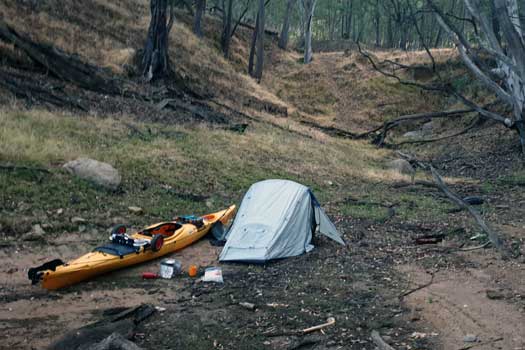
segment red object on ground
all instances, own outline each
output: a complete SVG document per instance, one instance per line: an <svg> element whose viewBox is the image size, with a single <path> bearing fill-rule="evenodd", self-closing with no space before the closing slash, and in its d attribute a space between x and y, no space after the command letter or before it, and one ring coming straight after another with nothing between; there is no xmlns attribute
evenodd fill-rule
<svg viewBox="0 0 525 350"><path fill-rule="evenodd" d="M159 275L155 273L149 272L145 272L142 274L142 278L145 279L155 279L159 277Z"/></svg>

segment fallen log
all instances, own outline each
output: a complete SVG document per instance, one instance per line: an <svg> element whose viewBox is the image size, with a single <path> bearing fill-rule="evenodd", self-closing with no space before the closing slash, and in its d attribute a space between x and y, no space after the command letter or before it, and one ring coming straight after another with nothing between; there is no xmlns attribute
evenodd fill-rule
<svg viewBox="0 0 525 350"><path fill-rule="evenodd" d="M45 89L37 85L32 83L25 78L16 79L10 74L0 71L0 86L2 86L16 96L24 99L30 103L41 102L47 103L59 107L68 107L82 110L87 112L87 108L83 106L83 105L67 96L62 96L55 93L50 89Z"/></svg>
<svg viewBox="0 0 525 350"><path fill-rule="evenodd" d="M127 309L107 319L70 331L48 347L48 350L93 350L90 347L102 342L113 334L119 334L121 337L129 339L131 338L137 325L156 311L154 307L150 305L140 305L138 307Z"/></svg>
<svg viewBox="0 0 525 350"><path fill-rule="evenodd" d="M460 207L468 211L474 218L479 227L488 235L489 239L493 246L501 252L504 257L508 257L508 253L505 248L503 242L502 238L487 225L479 213L475 209L454 193L452 192L444 182L442 178L436 170L430 165L430 170L432 174L433 178L437 185L445 194L451 201L455 203Z"/></svg>
<svg viewBox="0 0 525 350"><path fill-rule="evenodd" d="M100 342L86 347L82 347L78 350L143 350L134 343L128 340L118 333L112 333L112 334Z"/></svg>
<svg viewBox="0 0 525 350"><path fill-rule="evenodd" d="M395 350L394 348L389 345L383 340L378 331L374 330L371 335L372 340L379 350Z"/></svg>
<svg viewBox="0 0 525 350"><path fill-rule="evenodd" d="M421 113L409 115L404 115L394 119L386 122L381 126L366 133L368 134L382 130L381 133L372 141L378 146L384 145L387 135L388 131L397 126L403 123L407 122L411 122L423 120L427 120L437 118L444 118L453 117L464 114L473 112L475 109L457 109L459 110L441 111L439 112Z"/></svg>
<svg viewBox="0 0 525 350"><path fill-rule="evenodd" d="M103 76L100 69L81 60L76 56L69 55L55 47L50 45L35 43L30 39L16 32L15 30L0 19L0 40L13 45L25 53L36 63L42 66L55 76L61 79L72 83L88 90L110 94L116 94L120 93L119 87L115 80Z"/></svg>

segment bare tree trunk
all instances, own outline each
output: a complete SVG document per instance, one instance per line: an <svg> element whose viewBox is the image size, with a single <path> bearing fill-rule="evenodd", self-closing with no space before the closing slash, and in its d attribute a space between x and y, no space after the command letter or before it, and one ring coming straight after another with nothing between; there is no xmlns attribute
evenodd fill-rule
<svg viewBox="0 0 525 350"><path fill-rule="evenodd" d="M169 21L168 20L168 0L150 0L151 18L146 43L142 60L142 71L143 75L147 81L165 76L170 73L170 68L168 52L168 36L173 24L174 18L173 6L170 2Z"/></svg>
<svg viewBox="0 0 525 350"><path fill-rule="evenodd" d="M196 10L194 18L193 32L199 37L203 37L202 26L202 19L205 13L206 7L206 0L196 0Z"/></svg>
<svg viewBox="0 0 525 350"><path fill-rule="evenodd" d="M312 48L312 24L314 12L315 10L316 0L302 0L304 11L305 16L304 45L304 63L307 64L311 62L313 53Z"/></svg>
<svg viewBox="0 0 525 350"><path fill-rule="evenodd" d="M378 47L380 46L380 13L379 0L376 0L375 19L375 46Z"/></svg>
<svg viewBox="0 0 525 350"><path fill-rule="evenodd" d="M293 7L297 0L288 0L285 13L284 18L283 24L280 36L278 45L281 49L286 50L287 48L288 43L289 39L289 32L290 20L291 14Z"/></svg>
<svg viewBox="0 0 525 350"><path fill-rule="evenodd" d="M256 50L256 46L258 34L257 28L259 27L259 14L257 14L255 27L253 31L251 44L250 51L248 66L248 71L249 75L253 77L254 75L255 58Z"/></svg>
<svg viewBox="0 0 525 350"><path fill-rule="evenodd" d="M233 8L233 0L227 0L227 8L223 8L223 30L221 38L221 47L225 58L229 57L229 53L231 41L232 24ZM223 3L224 5L224 0Z"/></svg>
<svg viewBox="0 0 525 350"><path fill-rule="evenodd" d="M264 36L265 30L264 32L265 22L265 0L259 0L259 9L258 14L259 22L256 28L257 32L257 41L256 45L257 51L257 59L254 76L260 84L262 78L264 63Z"/></svg>

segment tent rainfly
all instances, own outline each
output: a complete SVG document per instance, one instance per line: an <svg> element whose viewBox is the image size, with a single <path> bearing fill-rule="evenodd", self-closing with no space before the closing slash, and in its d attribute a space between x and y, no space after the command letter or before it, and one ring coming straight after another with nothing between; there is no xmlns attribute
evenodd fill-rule
<svg viewBox="0 0 525 350"><path fill-rule="evenodd" d="M312 234L318 232L345 246L345 244L334 225L320 206L314 195L308 187L289 180L265 180L252 185L244 197L235 219L226 237L226 243L219 257L219 261L238 261L262 263L270 260L295 256L308 252L314 248L311 244Z"/></svg>

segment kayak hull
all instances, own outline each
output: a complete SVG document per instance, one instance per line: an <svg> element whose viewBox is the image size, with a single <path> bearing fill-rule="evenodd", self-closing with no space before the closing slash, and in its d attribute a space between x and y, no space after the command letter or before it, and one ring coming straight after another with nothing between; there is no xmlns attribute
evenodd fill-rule
<svg viewBox="0 0 525 350"><path fill-rule="evenodd" d="M182 249L204 237L210 230L214 224L220 221L226 225L235 213L235 206L232 206L227 209L214 213L203 216L203 226L199 228L192 224L182 224L181 228L165 238L162 247L156 252L151 249L145 249L141 247L139 251L121 256L114 255L98 251L91 252L57 267L53 270L47 270L42 272L42 287L51 290L67 287L92 278L96 276L158 258ZM152 239L142 234L141 232L130 235L133 239ZM144 230L157 227L166 223L161 223L150 226Z"/></svg>

